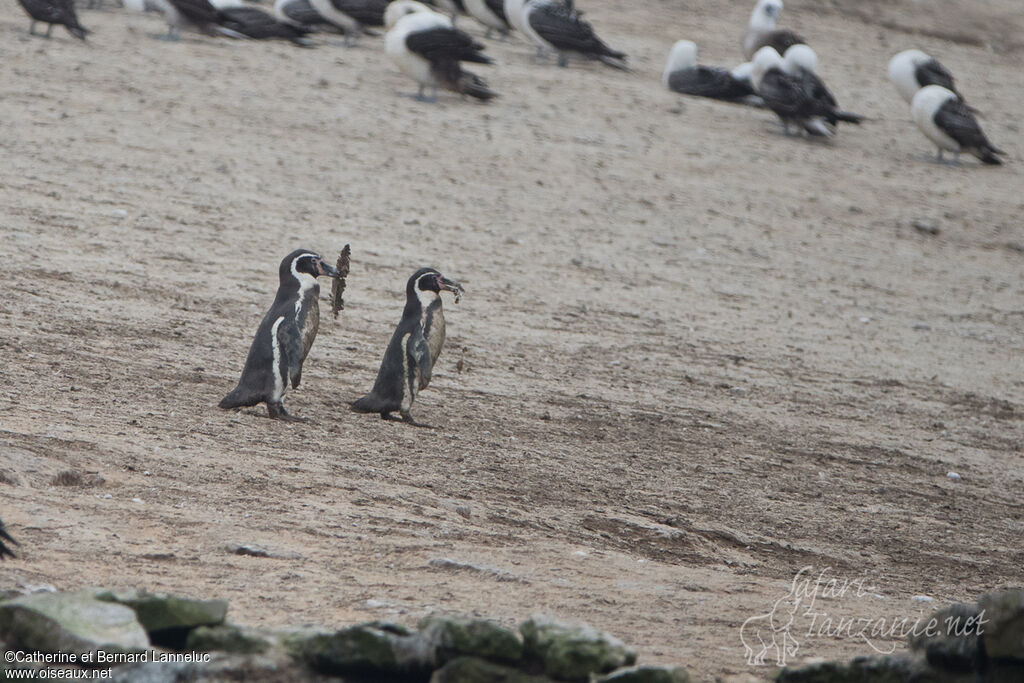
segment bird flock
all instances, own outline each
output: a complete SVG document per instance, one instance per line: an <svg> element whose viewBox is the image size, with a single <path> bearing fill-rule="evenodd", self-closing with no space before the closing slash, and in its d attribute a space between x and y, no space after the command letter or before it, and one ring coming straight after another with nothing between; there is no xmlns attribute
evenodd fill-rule
<svg viewBox="0 0 1024 683"><path fill-rule="evenodd" d="M289 40L300 46L311 47L310 33L324 32L344 35L344 45L352 45L360 36L386 29L385 52L397 68L418 84L417 100L436 103L440 88L485 102L499 95L483 78L463 68L463 63L493 65L484 45L455 24L459 14L467 14L487 29L484 38L516 32L535 46L537 60L556 54L558 66L567 67L571 58L593 59L619 69L627 69L627 56L602 41L571 0L275 0L272 14L240 0L122 0L129 9L161 12L169 27L165 40L179 40L183 30L235 38ZM834 138L839 123L860 124L866 117L843 110L818 73L818 57L801 35L777 25L783 9L783 0L758 0L751 14L741 47L745 61L731 70L698 64L696 43L680 39L670 50L662 80L667 89L690 96L705 97L770 109L778 116L787 137L793 129L812 138ZM1000 165L1005 154L988 140L975 115L978 111L966 104L947 68L918 49L899 52L889 63L889 78L910 106L913 122L937 148L937 161L944 161L944 152L952 152L954 165L964 151L986 164ZM73 0L18 0L31 18L29 33L35 35L38 21L48 24L45 36L49 38L55 25L64 25L73 36L85 40L89 31L80 24Z"/></svg>
<svg viewBox="0 0 1024 683"><path fill-rule="evenodd" d="M418 84L417 99L436 102L439 88L487 102L498 95L482 78L462 68L463 63L492 65L483 44L455 24L459 15L466 13L486 29L485 38L517 33L535 46L537 60L556 55L558 66L567 67L572 59L596 60L618 69L627 69L627 56L604 43L570 0L435 0L429 4L412 0L275 0L272 13L237 0L123 0L127 9L161 12L169 27L165 40L178 41L182 31L244 39L284 39L308 48L310 33L340 33L346 45L385 29L384 50L398 69ZM777 115L787 136L794 130L813 138L832 139L840 123L861 124L866 117L843 110L818 73L818 57L801 35L776 27L783 8L782 0L757 0L741 45L744 62L731 69L699 65L697 44L683 39L671 47L662 80L664 87L678 93L769 109ZM270 418L300 420L285 410L282 399L289 386L296 388L319 325L319 277L338 277L338 272L313 251L300 249L286 256L279 267L280 287L252 342L239 383L219 404L224 410L266 403ZM419 426L410 411L417 394L427 387L446 336L440 292L453 292L457 303L465 289L431 267L416 271L406 283L406 302L401 319L388 344L372 391L351 404L354 411L378 414L387 420L397 411L405 422ZM920 50L910 49L892 57L888 77L910 108L914 124L936 146L938 162L950 151L956 164L964 151L986 164L1000 165L1003 153L988 140L948 69ZM18 0L31 19L29 33L37 36L36 23L48 24L44 37L51 38L53 26L64 26L72 36L85 41L89 32L79 21L73 0ZM0 522L0 558L14 555L10 547L17 544Z"/></svg>
<svg viewBox="0 0 1024 683"><path fill-rule="evenodd" d="M783 8L782 0L758 0L750 18L742 47L747 61L730 70L698 64L696 43L686 40L677 41L670 52L662 80L665 87L681 94L716 99L770 109L777 115L787 136L791 134L791 126L811 137L828 138L836 136L838 122L858 124L865 120L864 116L841 110L835 97L818 74L818 57L804 38L790 30L776 28ZM911 115L918 129L938 147L937 161L943 161L943 151L953 152L957 164L961 152L967 152L986 164L999 165L1004 153L989 142L974 115L976 111L967 105L955 86L951 73L936 60L919 50L911 49L896 54L889 63L889 77L900 94L911 106Z"/></svg>

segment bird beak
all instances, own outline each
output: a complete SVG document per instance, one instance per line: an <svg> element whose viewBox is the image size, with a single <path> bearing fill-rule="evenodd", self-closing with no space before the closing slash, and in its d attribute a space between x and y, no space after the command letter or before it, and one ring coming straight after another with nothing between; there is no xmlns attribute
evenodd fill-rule
<svg viewBox="0 0 1024 683"><path fill-rule="evenodd" d="M448 279L442 276L438 278L438 283L441 289L454 293L455 301L458 304L465 290L464 287L460 284L454 281Z"/></svg>
<svg viewBox="0 0 1024 683"><path fill-rule="evenodd" d="M320 276L326 276L330 277L335 278L339 277L339 272L332 266L331 266L322 260L318 262L318 272Z"/></svg>

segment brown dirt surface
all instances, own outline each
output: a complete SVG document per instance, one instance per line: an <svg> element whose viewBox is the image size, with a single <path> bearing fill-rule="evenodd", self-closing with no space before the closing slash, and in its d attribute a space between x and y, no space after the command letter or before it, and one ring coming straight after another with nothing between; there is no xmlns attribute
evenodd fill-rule
<svg viewBox="0 0 1024 683"><path fill-rule="evenodd" d="M705 64L735 65L751 2L586 1L583 8L605 40L631 55L632 74L577 62L569 70L532 62L533 49L515 39L487 44L498 65L474 67L503 97L486 106L445 95L433 106L402 97L416 87L387 62L379 37L348 50L323 39L316 49L188 36L175 45L150 38L166 29L156 15L82 11L91 41L84 45L57 28L51 41L26 36L28 21L13 1L0 7L0 275L5 286L0 306L0 516L23 545L0 569L0 591L26 584L135 586L231 600L230 619L252 625L345 624L379 617L411 623L432 611L479 614L511 624L537 611L591 623L637 646L642 662L681 662L704 680L761 680L772 670L747 666L739 632L744 619L769 611L804 565L871 587L822 602L830 614L891 619L924 615L944 603L1024 581L1024 189L1020 53L1006 42L957 41L923 3L898 2L874 23L870 4L789 2L781 23L813 39L824 76L845 108L870 117L826 145L783 137L769 112L676 97L659 85L663 60L674 39L695 38ZM308 424L271 422L262 408L225 413L215 406L238 378L252 334L274 295L280 258L300 246L331 256L351 241L354 257L342 316L324 316L299 389L285 403ZM406 277L428 264L467 286L460 306L447 299L448 343L413 413L434 431L350 413L347 404L370 388L384 347L401 313ZM890 55L915 45L939 57L953 72L1009 163L1001 168L939 166L885 74ZM970 35L1001 37L1020 0L975 3ZM797 657L849 657L867 650L857 637L801 637ZM231 544L260 545L278 557L235 556Z"/></svg>

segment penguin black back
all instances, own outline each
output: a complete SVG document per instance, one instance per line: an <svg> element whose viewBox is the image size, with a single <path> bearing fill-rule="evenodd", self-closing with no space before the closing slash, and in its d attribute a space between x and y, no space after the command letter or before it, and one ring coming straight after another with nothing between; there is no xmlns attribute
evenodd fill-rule
<svg viewBox="0 0 1024 683"><path fill-rule="evenodd" d="M241 377L236 388L221 400L219 407L226 409L266 403L271 418L293 419L283 407L283 396L290 383L293 388L299 387L303 363L315 339L319 324L319 287L317 276L337 277L337 271L312 250L299 249L286 256L279 266L280 284L274 301L261 323L252 342Z"/></svg>
<svg viewBox="0 0 1024 683"><path fill-rule="evenodd" d="M402 317L386 349L373 389L351 405L355 412L378 413L387 420L392 412L398 411L406 422L416 424L411 415L411 407L417 393L429 385L433 367L441 351L445 338L445 324L440 294L441 290L455 292L457 302L464 290L461 285L444 277L435 268L421 268L408 279L406 290L406 301Z"/></svg>

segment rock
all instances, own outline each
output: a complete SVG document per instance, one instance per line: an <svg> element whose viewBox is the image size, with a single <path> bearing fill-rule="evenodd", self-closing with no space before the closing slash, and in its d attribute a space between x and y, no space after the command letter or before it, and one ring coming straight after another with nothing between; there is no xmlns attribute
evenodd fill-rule
<svg viewBox="0 0 1024 683"><path fill-rule="evenodd" d="M983 655L979 652L978 630L977 626L980 609L975 605L955 604L933 613L927 622L921 625L921 633L912 636L909 640L909 645L912 650L923 653L932 666L940 669L956 671L970 671L977 665Z"/></svg>
<svg viewBox="0 0 1024 683"><path fill-rule="evenodd" d="M272 551L264 547L255 545L234 544L227 547L228 551L233 554L245 556L276 559L296 560L304 558L301 554L293 551Z"/></svg>
<svg viewBox="0 0 1024 683"><path fill-rule="evenodd" d="M125 606L95 599L89 591L73 593L39 593L0 603L0 637L13 649L51 653L59 652L80 654L102 650L109 652L139 652L149 647L150 643L145 630L139 623L133 610Z"/></svg>
<svg viewBox="0 0 1024 683"><path fill-rule="evenodd" d="M584 625L568 625L543 616L535 616L519 626L524 639L524 655L527 660L541 664L545 674L553 678L571 681L587 679L590 673L607 673L615 669L635 664L637 654L616 638Z"/></svg>
<svg viewBox="0 0 1024 683"><path fill-rule="evenodd" d="M551 683L551 679L527 674L517 669L494 663L475 657L460 657L452 660L433 673L429 683Z"/></svg>
<svg viewBox="0 0 1024 683"><path fill-rule="evenodd" d="M692 679L684 669L679 667L637 666L616 670L606 676L596 679L596 683L691 683Z"/></svg>
<svg viewBox="0 0 1024 683"><path fill-rule="evenodd" d="M1015 589L996 593L984 594L979 601L979 607L983 612L983 616L986 621L981 627L984 650L991 659L1024 660L1024 589Z"/></svg>
<svg viewBox="0 0 1024 683"><path fill-rule="evenodd" d="M518 634L495 623L486 620L462 618L432 617L423 620L420 624L421 636L434 645L437 662L444 662L460 656L473 656L500 662L517 663L522 659L523 645Z"/></svg>
<svg viewBox="0 0 1024 683"><path fill-rule="evenodd" d="M199 653L197 661L172 661L139 663L120 666L113 669L111 678L107 679L113 683L178 683L184 681L191 683L222 683L226 681L244 681L248 683L306 683L320 679L296 663L263 656L250 656L220 653Z"/></svg>
<svg viewBox="0 0 1024 683"><path fill-rule="evenodd" d="M225 619L228 606L227 602L222 600L198 600L179 596L133 591L117 592L109 590L99 590L94 593L95 597L100 600L124 605L133 609L139 622L148 633L153 643L181 650L188 635L187 631L198 626L211 626L221 624Z"/></svg>
<svg viewBox="0 0 1024 683"><path fill-rule="evenodd" d="M270 650L274 643L272 639L256 631L231 624L222 624L214 626L200 626L190 631L185 641L184 651L210 652L214 651L237 654L261 654Z"/></svg>
<svg viewBox="0 0 1024 683"><path fill-rule="evenodd" d="M839 662L821 662L798 668L785 668L776 676L775 683L971 683L970 677L959 682L959 676L951 678L932 670L921 657L891 656L877 656L875 657L859 657L847 663Z"/></svg>
<svg viewBox="0 0 1024 683"><path fill-rule="evenodd" d="M937 224L929 219L920 219L916 219L911 222L914 229L922 233L930 235L938 235L941 231Z"/></svg>
<svg viewBox="0 0 1024 683"><path fill-rule="evenodd" d="M319 672L329 674L363 674L380 677L403 675L411 677L421 676L425 678L436 665L434 649L427 640L401 626L384 622L371 622L343 629L331 634L318 634L292 639L287 646L294 656Z"/></svg>

